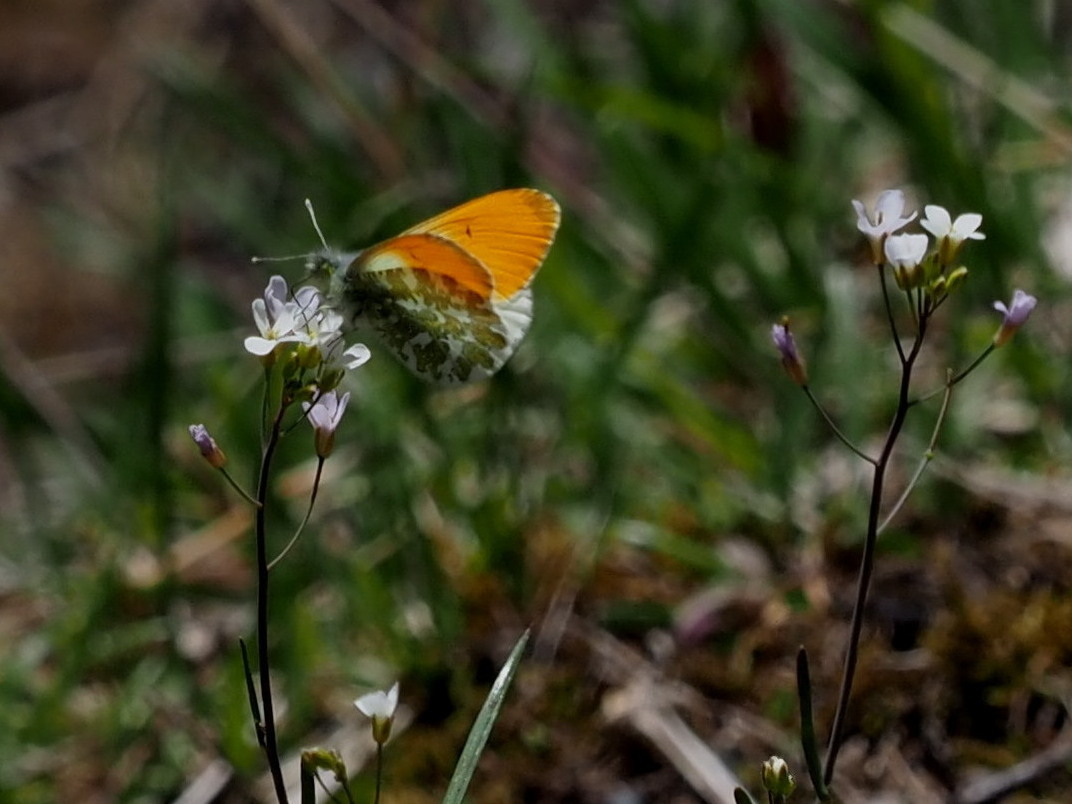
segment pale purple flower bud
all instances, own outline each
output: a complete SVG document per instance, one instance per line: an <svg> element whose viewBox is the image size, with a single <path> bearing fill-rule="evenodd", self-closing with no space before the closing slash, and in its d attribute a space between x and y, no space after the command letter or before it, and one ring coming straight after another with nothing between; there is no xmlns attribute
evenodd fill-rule
<svg viewBox="0 0 1072 804"><path fill-rule="evenodd" d="M782 365L791 378L799 385L803 386L807 385L807 374L805 364L797 349L794 338L789 329L787 318L780 324L773 325L771 332L772 339L781 356Z"/></svg>
<svg viewBox="0 0 1072 804"><path fill-rule="evenodd" d="M189 432L192 438L197 445L203 457L215 468L220 469L226 464L227 460L225 453L221 450L207 429L203 424L189 425Z"/></svg>
<svg viewBox="0 0 1072 804"><path fill-rule="evenodd" d="M346 409L350 396L349 392L340 396L333 390L320 395L314 404L302 403L310 424L314 427L316 451L319 457L324 458L328 457L333 450L336 430Z"/></svg>
<svg viewBox="0 0 1072 804"><path fill-rule="evenodd" d="M1019 289L1015 289L1011 303L1008 307L1002 301L995 301L993 305L995 309L1004 314L1004 319L993 339L994 345L999 347L1005 344L1026 321L1037 304L1037 298Z"/></svg>

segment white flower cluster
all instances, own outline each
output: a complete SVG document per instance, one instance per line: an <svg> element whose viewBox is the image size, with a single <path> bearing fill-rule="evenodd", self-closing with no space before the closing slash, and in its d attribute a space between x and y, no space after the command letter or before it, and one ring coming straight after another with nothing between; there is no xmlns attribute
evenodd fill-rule
<svg viewBox="0 0 1072 804"><path fill-rule="evenodd" d="M344 348L342 328L345 320L335 311L321 306L321 295L317 289L309 286L299 288L292 295L283 276L272 276L262 298L255 299L252 304L253 317L261 336L246 337L244 344L247 351L260 358L269 358L277 354L281 344L294 343L319 351L319 360L331 368L350 370L363 365L371 355L364 343Z"/></svg>
<svg viewBox="0 0 1072 804"><path fill-rule="evenodd" d="M962 213L955 220L946 209L937 205L927 205L919 225L935 238L936 249L928 256L929 240L925 234L897 233L915 218L917 213L904 214L905 198L901 190L887 190L879 194L871 213L859 199L851 201L857 213L857 228L868 238L876 265L889 264L899 287L908 290L925 282L930 282L931 292L943 296L968 273L966 267L953 267L962 247L967 240L983 240L986 236L978 230L983 218L979 213ZM1029 317L1037 303L1037 298L1017 288L1009 305L995 301L993 307L1003 314L1002 325L993 340L995 346L1003 346ZM785 347L779 346L784 356Z"/></svg>
<svg viewBox="0 0 1072 804"><path fill-rule="evenodd" d="M307 370L313 374L312 387L308 392L311 401L302 401L302 407L315 432L317 454L324 459L330 454L334 445L334 435L349 401L350 393L338 394L336 388L345 371L358 368L369 360L371 353L364 344L358 343L346 348L343 336L344 318L335 311L322 305L322 296L316 288L304 286L291 293L283 276L272 276L262 296L252 302L253 317L260 335L247 337L244 343L246 350L269 366L288 353L302 373Z"/></svg>
<svg viewBox="0 0 1072 804"><path fill-rule="evenodd" d="M894 234L916 218L916 213L904 214L905 198L901 190L886 190L878 196L873 212L869 213L863 203L858 200L852 202L857 214L857 228L871 241L873 258L878 265L884 259L894 267L896 273L907 271L923 263L929 244L927 236L922 234ZM979 213L963 213L954 220L946 209L937 205L927 205L924 210L926 217L920 221L920 226L933 235L938 245L937 262L944 267L952 266L965 240L983 240L986 236L978 230L983 218Z"/></svg>

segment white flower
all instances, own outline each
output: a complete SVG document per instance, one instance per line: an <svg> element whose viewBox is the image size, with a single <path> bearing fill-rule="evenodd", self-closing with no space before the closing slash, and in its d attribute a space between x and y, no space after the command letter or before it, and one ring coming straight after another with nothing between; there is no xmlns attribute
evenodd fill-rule
<svg viewBox="0 0 1072 804"><path fill-rule="evenodd" d="M290 296L289 287L286 281L282 276L274 275L270 279L264 293L264 298L267 303L274 306L283 307L287 304Z"/></svg>
<svg viewBox="0 0 1072 804"><path fill-rule="evenodd" d="M355 369L365 364L371 357L371 353L367 346L361 343L356 343L346 348L341 334L323 347L323 362L325 370L325 374L331 372L342 372Z"/></svg>
<svg viewBox="0 0 1072 804"><path fill-rule="evenodd" d="M328 457L333 450L335 433L345 411L350 397L349 391L340 397L336 391L332 390L321 394L313 404L306 402L301 403L308 419L314 430L317 455L322 458Z"/></svg>
<svg viewBox="0 0 1072 804"><path fill-rule="evenodd" d="M364 695L353 702L358 710L371 719L374 739L380 744L385 743L389 737L399 698L399 682L395 683L387 692L377 691Z"/></svg>
<svg viewBox="0 0 1072 804"><path fill-rule="evenodd" d="M884 251L886 259L891 265L906 268L913 268L919 265L925 256L929 241L926 235L918 234L902 234L888 237L884 244Z"/></svg>
<svg viewBox="0 0 1072 804"><path fill-rule="evenodd" d="M936 205L927 205L925 209L926 217L920 221L920 225L934 236L939 245L939 260L943 266L952 264L965 240L983 240L986 236L981 232L977 231L982 221L982 215L975 213L963 213L953 220L946 208Z"/></svg>
<svg viewBox="0 0 1072 804"><path fill-rule="evenodd" d="M886 260L890 265L899 289L906 290L917 287L922 276L920 266L926 254L929 242L928 236L920 234L898 234L887 237L884 243L884 253Z"/></svg>
<svg viewBox="0 0 1072 804"><path fill-rule="evenodd" d="M904 193L899 190L886 190L879 194L875 204L874 213L869 215L865 205L859 200L853 200L852 204L857 213L857 229L869 238L872 249L872 256L876 264L880 264L882 260L882 242L886 237L904 227L916 217L915 211L909 216L904 216Z"/></svg>
<svg viewBox="0 0 1072 804"><path fill-rule="evenodd" d="M299 334L303 343L313 346L319 347L324 351L329 351L331 346L342 337L341 329L343 322L343 316L332 310L321 310L306 320Z"/></svg>
<svg viewBox="0 0 1072 804"><path fill-rule="evenodd" d="M321 296L319 290L311 286L303 286L295 291L293 300L291 304L296 314L301 313L306 317L310 317L316 313L319 309L321 301Z"/></svg>
<svg viewBox="0 0 1072 804"><path fill-rule="evenodd" d="M953 221L948 211L943 207L936 205L926 205L925 210L926 217L920 221L920 226L930 232L936 239L949 238L959 244L967 239L981 240L985 239L985 235L977 230L982 221L982 215L975 213L964 213L960 215Z"/></svg>
<svg viewBox="0 0 1072 804"><path fill-rule="evenodd" d="M355 369L363 365L371 358L371 352L365 344L357 343L349 347L342 353L343 363L343 367L348 370Z"/></svg>
<svg viewBox="0 0 1072 804"><path fill-rule="evenodd" d="M297 341L301 338L294 332L295 326L294 312L287 300L288 292L285 280L280 276L273 276L270 280L263 297L253 301L252 308L254 321L260 333L260 337L252 336L245 339L244 345L246 350L252 354L261 357L269 356L280 343Z"/></svg>

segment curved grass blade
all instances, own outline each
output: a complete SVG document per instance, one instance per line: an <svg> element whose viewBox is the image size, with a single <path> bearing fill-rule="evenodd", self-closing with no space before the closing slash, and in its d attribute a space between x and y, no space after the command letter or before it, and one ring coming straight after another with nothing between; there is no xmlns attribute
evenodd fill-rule
<svg viewBox="0 0 1072 804"><path fill-rule="evenodd" d="M496 679L481 710L476 719L459 759L443 800L443 804L462 804L468 786L509 687L512 681L529 638L529 633L527 629L519 639Z"/></svg>
<svg viewBox="0 0 1072 804"><path fill-rule="evenodd" d="M812 691L806 650L801 646L797 658L797 679L801 724L801 738L803 751L808 771L817 796L823 803L831 800L830 793L824 781L815 734L812 706Z"/></svg>

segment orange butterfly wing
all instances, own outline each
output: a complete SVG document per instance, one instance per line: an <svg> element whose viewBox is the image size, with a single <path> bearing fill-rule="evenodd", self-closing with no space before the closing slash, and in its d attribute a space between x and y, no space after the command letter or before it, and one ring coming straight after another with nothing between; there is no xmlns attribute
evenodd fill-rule
<svg viewBox="0 0 1072 804"><path fill-rule="evenodd" d="M416 233L411 230L369 248L360 253L355 262L360 266L359 270L370 273L386 273L397 269L431 274L453 282L463 289L475 293L484 302L491 298L494 287L493 278L486 267L457 244L448 239L428 233Z"/></svg>
<svg viewBox="0 0 1072 804"><path fill-rule="evenodd" d="M496 299L509 299L527 285L544 260L552 243L560 221L560 207L548 194L532 189L510 189L492 193L459 205L405 231L400 237L411 235L431 235L448 240L473 257L489 271ZM464 285L471 271L466 271L465 278L454 277Z"/></svg>

